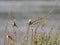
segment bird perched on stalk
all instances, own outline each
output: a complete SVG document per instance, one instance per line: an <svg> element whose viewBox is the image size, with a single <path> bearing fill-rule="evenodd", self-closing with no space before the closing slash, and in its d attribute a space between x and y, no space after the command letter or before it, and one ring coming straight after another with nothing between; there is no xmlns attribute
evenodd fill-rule
<svg viewBox="0 0 60 45"><path fill-rule="evenodd" d="M32 24L32 20L30 18L28 21L28 25L31 25Z"/></svg>
<svg viewBox="0 0 60 45"><path fill-rule="evenodd" d="M6 36L6 37L12 40L14 39L9 35Z"/></svg>
<svg viewBox="0 0 60 45"><path fill-rule="evenodd" d="M13 26L17 27L16 23L13 19L12 24Z"/></svg>

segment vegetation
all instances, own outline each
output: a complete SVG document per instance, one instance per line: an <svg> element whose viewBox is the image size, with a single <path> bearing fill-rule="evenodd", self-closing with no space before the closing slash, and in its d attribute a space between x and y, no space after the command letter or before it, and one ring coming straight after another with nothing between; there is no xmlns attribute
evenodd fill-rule
<svg viewBox="0 0 60 45"><path fill-rule="evenodd" d="M45 20L45 17L41 18L42 19L39 18L36 20L32 22L31 21L28 23L27 24L27 28L25 29L27 29L25 34L24 37L23 41L21 45L28 45L28 40L29 38L28 37L31 26L34 25L35 26L36 25L35 29L32 29L32 33L30 37L31 37L31 41L30 45L60 45L60 34L59 36L60 32L60 27L59 25L55 34L52 34L53 31L55 26L54 27L54 23L51 27L52 28L49 28L50 31L46 33L45 34L44 30L42 30L43 29L45 25L44 20L45 22L44 18ZM15 27L14 23L15 23L13 19L12 21L12 36L10 35L8 31L7 26L5 27L4 36L5 42L4 40L4 45L17 45L17 42L15 42L16 38L16 32L14 27ZM41 31L43 32L37 33L38 28L41 30L39 31ZM40 25L41 27L41 29L39 28ZM29 23L30 23L30 24L29 25Z"/></svg>

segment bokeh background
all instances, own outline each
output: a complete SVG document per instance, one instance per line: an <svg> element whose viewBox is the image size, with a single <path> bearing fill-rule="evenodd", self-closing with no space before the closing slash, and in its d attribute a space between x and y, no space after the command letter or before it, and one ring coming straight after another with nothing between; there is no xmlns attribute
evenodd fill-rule
<svg viewBox="0 0 60 45"><path fill-rule="evenodd" d="M18 45L20 44L21 41L21 39L23 36L26 29L26 25L29 18L31 18L32 20L35 20L37 17L42 17L49 14L48 13L51 9L55 7L55 9L53 10L53 12L52 12L52 16L46 19L45 23L46 22L48 29L46 28L46 32L48 32L49 27L53 24L55 25L56 28L55 29L60 25L60 0L0 0L0 45L4 45L4 35L3 35L4 29L5 29L5 24L7 23L8 24L8 30L11 31L11 25L9 21L8 14L9 13L9 9L11 9L13 14L14 19L16 19L16 22L18 27L16 29L17 30L17 33L19 33L20 34L20 38L18 38L18 36L16 37L20 40L18 40ZM56 2L58 3L56 4ZM19 31L21 31L19 32ZM18 35L18 34L17 35Z"/></svg>

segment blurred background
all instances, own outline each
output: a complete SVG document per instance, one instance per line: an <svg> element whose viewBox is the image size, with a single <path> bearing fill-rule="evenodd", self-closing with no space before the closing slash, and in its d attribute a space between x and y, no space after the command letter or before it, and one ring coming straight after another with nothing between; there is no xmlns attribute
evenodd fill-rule
<svg viewBox="0 0 60 45"><path fill-rule="evenodd" d="M22 34L23 36L24 34L25 29L26 31L26 25L29 18L32 18L30 19L34 20L38 17L42 17L46 15L48 15L49 11L54 8L55 8L52 13L52 16L46 19L46 24L49 24L47 25L48 27L53 24L56 26L56 27L60 25L60 0L0 0L0 45L4 45L4 38L3 33L5 28L5 24L8 23L8 29L10 32L11 30L10 31L11 28L11 27L8 16L9 11L11 8L11 10L13 14L12 14L14 18L15 20L16 18L17 27L18 25L17 31L21 30L19 31L21 32L19 32L21 36L22 39ZM19 41L18 45L20 43ZM57 1L57 5L56 3ZM46 31L47 33L47 30ZM21 39L20 39L20 40L21 40Z"/></svg>

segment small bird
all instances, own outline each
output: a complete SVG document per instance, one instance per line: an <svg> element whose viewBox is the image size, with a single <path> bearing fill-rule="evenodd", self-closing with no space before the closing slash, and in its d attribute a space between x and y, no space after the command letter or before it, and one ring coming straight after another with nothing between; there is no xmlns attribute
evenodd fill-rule
<svg viewBox="0 0 60 45"><path fill-rule="evenodd" d="M8 38L12 40L12 37L9 35L7 35L6 38Z"/></svg>
<svg viewBox="0 0 60 45"><path fill-rule="evenodd" d="M16 22L14 20L12 23L13 26L17 27Z"/></svg>
<svg viewBox="0 0 60 45"><path fill-rule="evenodd" d="M32 20L30 18L28 21L28 25L31 25L32 24Z"/></svg>

